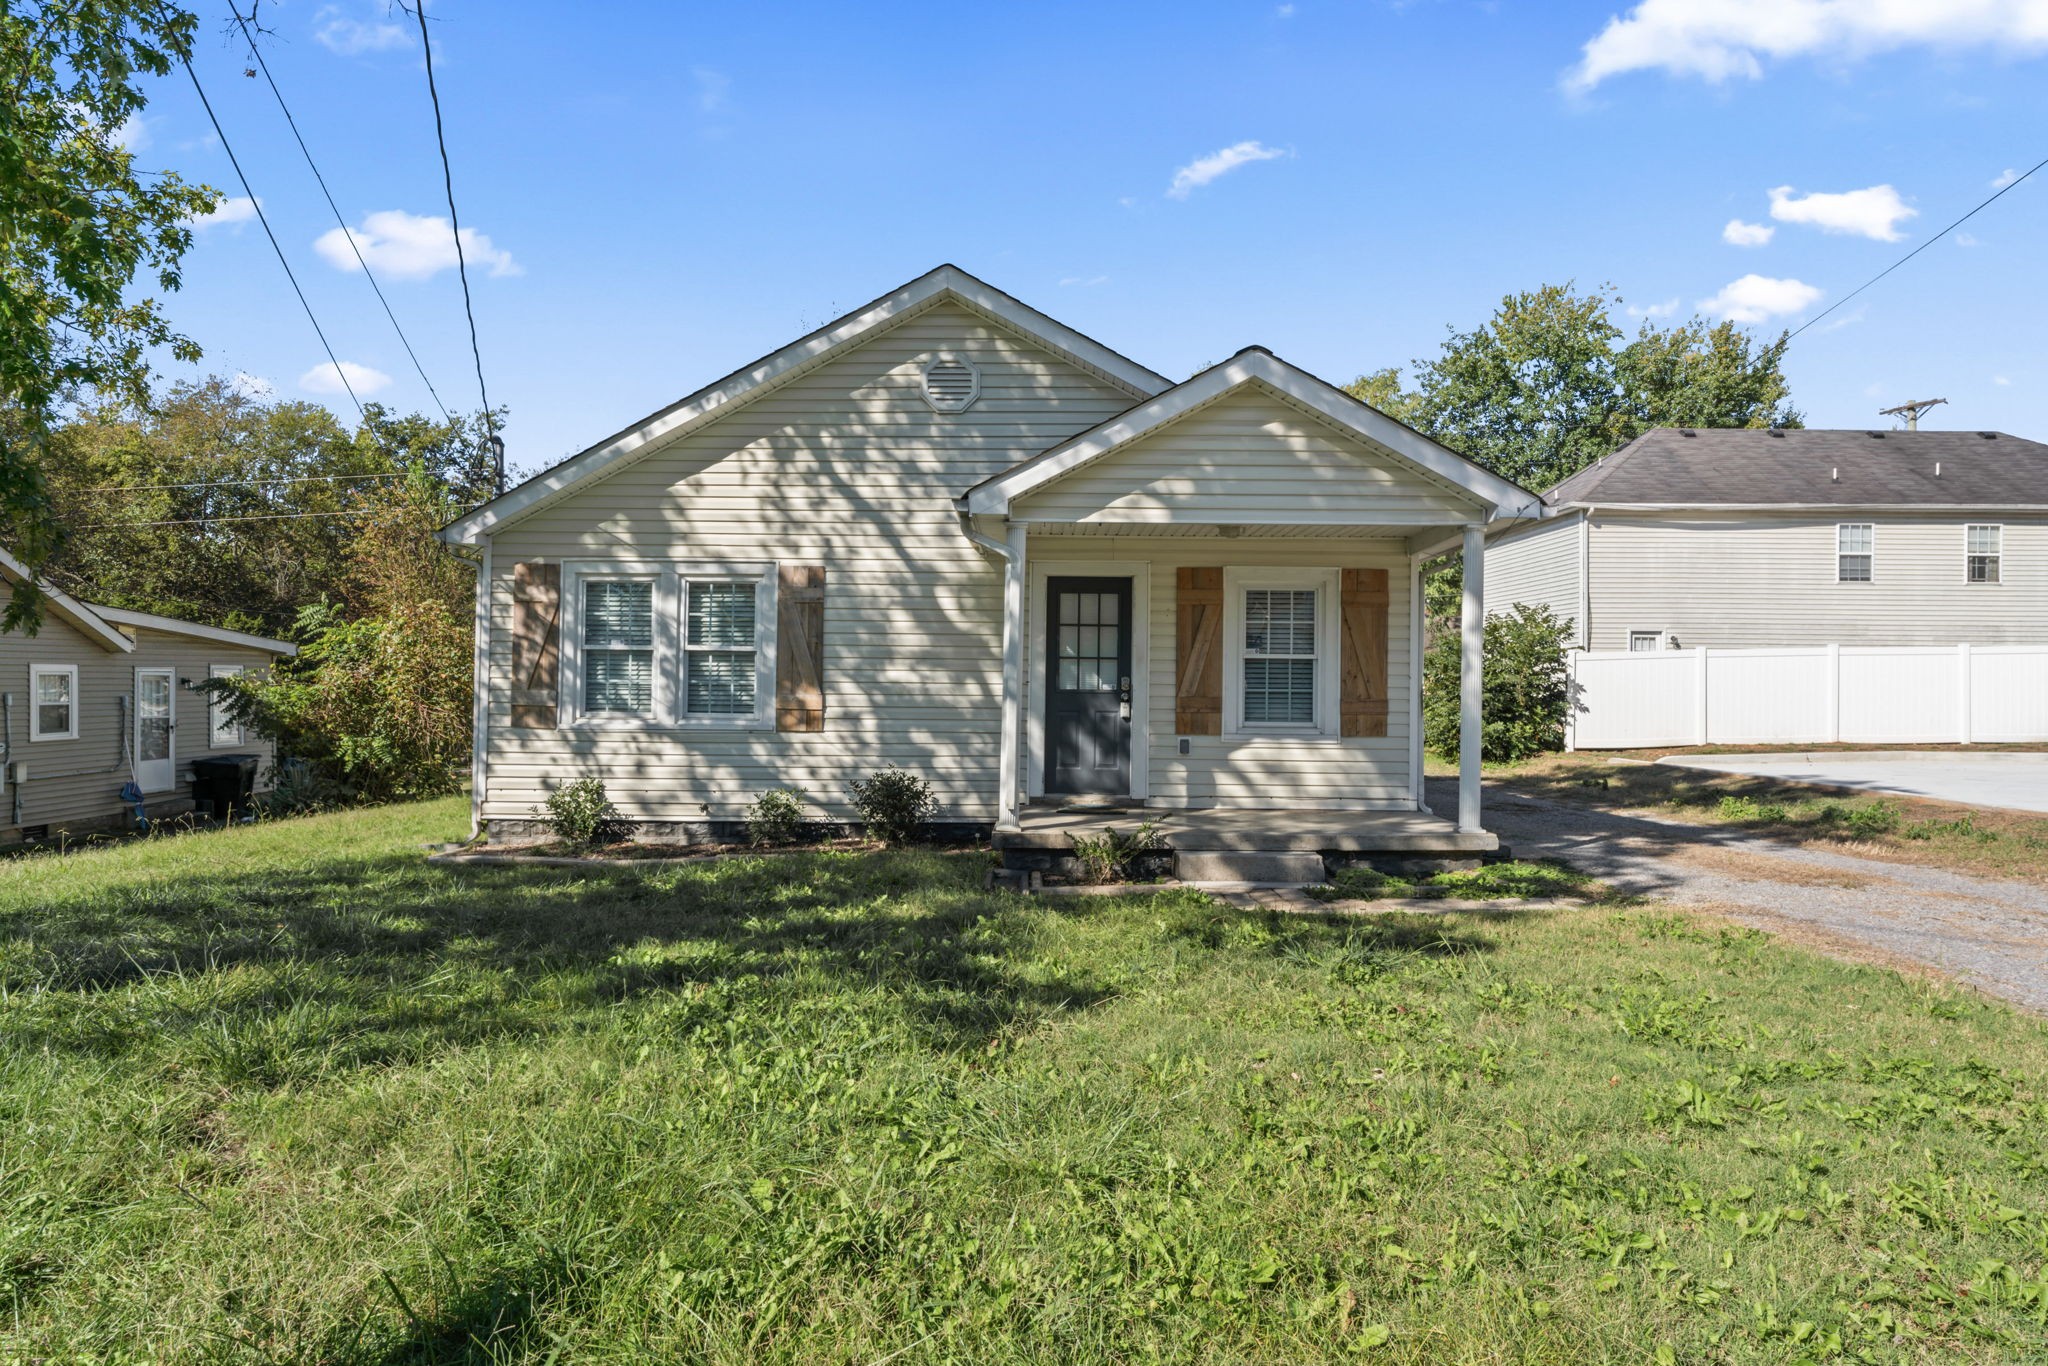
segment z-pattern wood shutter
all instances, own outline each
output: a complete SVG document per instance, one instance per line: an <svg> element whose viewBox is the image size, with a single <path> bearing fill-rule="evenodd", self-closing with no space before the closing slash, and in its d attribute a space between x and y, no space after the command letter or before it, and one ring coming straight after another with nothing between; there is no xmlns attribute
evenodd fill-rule
<svg viewBox="0 0 2048 1366"><path fill-rule="evenodd" d="M557 724L559 701L559 627L561 588L561 565L541 562L520 562L513 565L512 682L510 701L510 725L520 728L549 728Z"/></svg>
<svg viewBox="0 0 2048 1366"><path fill-rule="evenodd" d="M785 732L820 732L824 730L825 704L823 662L826 568L822 566L783 565L779 568L776 687L776 729Z"/></svg>
<svg viewBox="0 0 2048 1366"><path fill-rule="evenodd" d="M1347 737L1385 737L1389 732L1388 674L1389 575L1387 569L1343 569L1341 579L1341 735Z"/></svg>
<svg viewBox="0 0 2048 1366"><path fill-rule="evenodd" d="M1175 710L1175 733L1183 735L1220 735L1222 727L1222 660L1223 570L1219 567L1182 567L1177 570L1177 664Z"/></svg>

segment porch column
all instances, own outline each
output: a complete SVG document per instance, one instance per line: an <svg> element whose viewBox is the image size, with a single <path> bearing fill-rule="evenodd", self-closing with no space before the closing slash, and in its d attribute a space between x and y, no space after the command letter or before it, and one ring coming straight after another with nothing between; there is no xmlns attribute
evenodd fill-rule
<svg viewBox="0 0 2048 1366"><path fill-rule="evenodd" d="M1028 524L1012 521L1007 530L1008 555L1005 563L1002 674L1002 692L997 829L1019 830L1020 759L1024 677L1024 619L1026 595L1026 552Z"/></svg>
<svg viewBox="0 0 2048 1366"><path fill-rule="evenodd" d="M1460 740L1459 791L1457 829L1462 832L1481 831L1481 765L1483 694L1482 681L1484 612L1483 578L1484 525L1472 524L1463 528L1460 679Z"/></svg>

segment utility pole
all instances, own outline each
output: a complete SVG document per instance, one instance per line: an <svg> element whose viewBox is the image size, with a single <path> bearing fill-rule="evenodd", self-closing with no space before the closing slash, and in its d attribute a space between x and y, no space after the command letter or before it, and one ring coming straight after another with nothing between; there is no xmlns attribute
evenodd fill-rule
<svg viewBox="0 0 2048 1366"><path fill-rule="evenodd" d="M1948 402L1944 397L1931 399L1911 401L1880 411L1880 415L1903 417L1907 431L1917 431L1919 418L1925 411Z"/></svg>

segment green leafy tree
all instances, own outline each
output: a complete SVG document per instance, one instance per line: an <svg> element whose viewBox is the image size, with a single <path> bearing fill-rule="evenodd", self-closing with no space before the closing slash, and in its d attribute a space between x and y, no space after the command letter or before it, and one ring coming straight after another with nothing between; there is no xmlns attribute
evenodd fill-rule
<svg viewBox="0 0 2048 1366"><path fill-rule="evenodd" d="M1573 627L1546 607L1518 604L1509 612L1488 614L1484 631L1482 759L1487 762L1514 762L1563 747L1571 689L1565 653ZM1432 752L1455 759L1460 751L1460 634L1445 622L1429 634L1424 663L1424 740Z"/></svg>
<svg viewBox="0 0 2048 1366"><path fill-rule="evenodd" d="M178 261L192 241L188 222L219 202L216 190L188 184L172 173L139 171L122 139L145 104L142 81L168 74L188 51L196 20L177 6L148 0L35 0L0 8L0 85L4 85L5 112L0 131L0 397L7 409L0 427L0 539L35 570L50 558L63 537L39 464L52 429L74 395L87 391L145 401L150 348L164 348L183 361L197 360L198 347L172 329L157 297L134 297L131 285L143 274L165 293L180 287ZM42 607L33 583L15 587L0 618L0 629L34 630Z"/></svg>

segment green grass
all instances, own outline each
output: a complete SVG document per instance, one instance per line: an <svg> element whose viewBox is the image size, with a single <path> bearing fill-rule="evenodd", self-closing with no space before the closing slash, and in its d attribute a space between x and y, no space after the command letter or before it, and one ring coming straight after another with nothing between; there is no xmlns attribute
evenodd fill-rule
<svg viewBox="0 0 2048 1366"><path fill-rule="evenodd" d="M618 871L427 866L417 844L461 833L461 811L447 802L303 819L0 868L0 1360L355 1363L472 1362L1709 1362L2030 1360L2048 1352L2048 1027L1972 996L1783 948L1759 935L1648 908L1311 918L1231 911L1193 892L1034 900L985 891L976 854L800 854Z"/></svg>
<svg viewBox="0 0 2048 1366"><path fill-rule="evenodd" d="M1487 900L1514 898L1549 898L1587 895L1594 888L1590 877L1553 862L1514 861L1486 865L1472 870L1444 872L1413 879L1360 866L1340 870L1326 886L1308 888L1309 895L1322 901L1424 898Z"/></svg>

